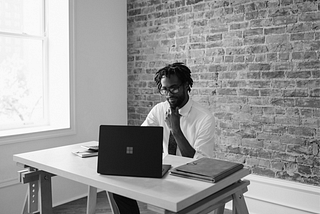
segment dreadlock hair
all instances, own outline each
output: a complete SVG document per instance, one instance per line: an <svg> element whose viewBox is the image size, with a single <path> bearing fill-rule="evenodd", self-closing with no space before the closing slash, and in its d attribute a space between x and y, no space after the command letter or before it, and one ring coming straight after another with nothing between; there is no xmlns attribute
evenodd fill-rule
<svg viewBox="0 0 320 214"><path fill-rule="evenodd" d="M180 62L175 62L177 63L169 64L163 68L156 72L155 78L154 79L156 83L159 90L160 90L162 86L161 84L161 80L163 76L170 78L171 75L175 75L180 79L183 84L186 83L188 83L188 91L190 92L193 84L193 80L191 77L191 72L189 68L182 63Z"/></svg>

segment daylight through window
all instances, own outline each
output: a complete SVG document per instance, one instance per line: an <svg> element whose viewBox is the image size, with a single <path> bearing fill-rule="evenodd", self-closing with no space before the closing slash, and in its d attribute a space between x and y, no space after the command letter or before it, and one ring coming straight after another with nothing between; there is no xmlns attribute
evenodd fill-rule
<svg viewBox="0 0 320 214"><path fill-rule="evenodd" d="M0 109L0 136L6 136L59 129L70 128L70 88L69 23L69 1L63 0L0 0Z"/></svg>

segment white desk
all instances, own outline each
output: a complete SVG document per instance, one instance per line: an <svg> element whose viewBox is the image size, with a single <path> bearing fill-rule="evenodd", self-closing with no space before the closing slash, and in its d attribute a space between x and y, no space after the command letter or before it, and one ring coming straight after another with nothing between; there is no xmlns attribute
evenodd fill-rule
<svg viewBox="0 0 320 214"><path fill-rule="evenodd" d="M79 150L81 144L72 145L37 151L14 155L13 160L28 167L26 171L20 173L22 183L30 183L29 199L37 196L31 196L30 193L38 191L37 183L39 187L40 205L29 200L29 209L25 206L23 213L27 213L40 207L41 213L52 213L51 176L57 175L89 185L89 194L92 195L97 188L129 197L149 204L151 209L164 213L178 212L179 213L195 213L195 209L201 209L206 211L210 211L217 208L221 210L226 202L233 200L235 213L248 213L243 197L243 193L247 191L248 181L239 181L240 179L249 174L249 170L244 169L229 177L215 184L178 177L167 174L163 179L112 176L101 175L97 173L97 157L81 158L71 153L71 151ZM192 159L170 155L164 158L164 163L170 164L174 167L192 161ZM95 197L89 199L88 212L94 213L94 209ZM32 172L30 174L30 167Z"/></svg>

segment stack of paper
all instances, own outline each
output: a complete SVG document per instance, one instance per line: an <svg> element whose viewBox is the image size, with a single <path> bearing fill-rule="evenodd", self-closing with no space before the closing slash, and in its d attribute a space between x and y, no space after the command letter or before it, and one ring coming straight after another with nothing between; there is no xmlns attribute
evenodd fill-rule
<svg viewBox="0 0 320 214"><path fill-rule="evenodd" d="M187 178L205 181L211 182L215 183L224 178L229 176L239 170L243 168L243 164L236 163L227 161L209 158L202 158L197 160L177 167L171 170L171 174L174 175Z"/></svg>
<svg viewBox="0 0 320 214"><path fill-rule="evenodd" d="M83 150L73 151L72 153L83 158L88 157L96 156L98 155L98 151L91 150L85 149L87 150Z"/></svg>
<svg viewBox="0 0 320 214"><path fill-rule="evenodd" d="M86 142L91 144L86 145L81 145L82 149L76 151L72 151L72 153L83 158L88 157L96 156L98 155L98 151L99 145L98 147L98 142L94 141L90 141L92 142Z"/></svg>

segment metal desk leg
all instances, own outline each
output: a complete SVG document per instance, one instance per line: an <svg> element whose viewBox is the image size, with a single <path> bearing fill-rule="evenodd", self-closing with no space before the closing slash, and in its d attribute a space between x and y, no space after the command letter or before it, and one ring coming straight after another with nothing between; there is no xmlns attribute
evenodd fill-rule
<svg viewBox="0 0 320 214"><path fill-rule="evenodd" d="M249 214L248 211L243 194L243 192L237 192L232 195L233 199L233 214Z"/></svg>
<svg viewBox="0 0 320 214"><path fill-rule="evenodd" d="M214 214L223 214L224 213L225 205L224 203L223 205L218 208L214 211Z"/></svg>
<svg viewBox="0 0 320 214"><path fill-rule="evenodd" d="M53 214L52 207L52 197L51 178L53 174L42 171L39 171L33 168L27 168L24 170L19 171L20 179L20 183L28 183L29 185L24 206L21 214L29 214L38 211L42 214ZM40 196L40 205L38 202Z"/></svg>
<svg viewBox="0 0 320 214"><path fill-rule="evenodd" d="M53 214L52 207L52 197L51 178L51 174L45 172L41 172L39 176L40 178L40 195L41 201L40 205L41 209L41 214Z"/></svg>

